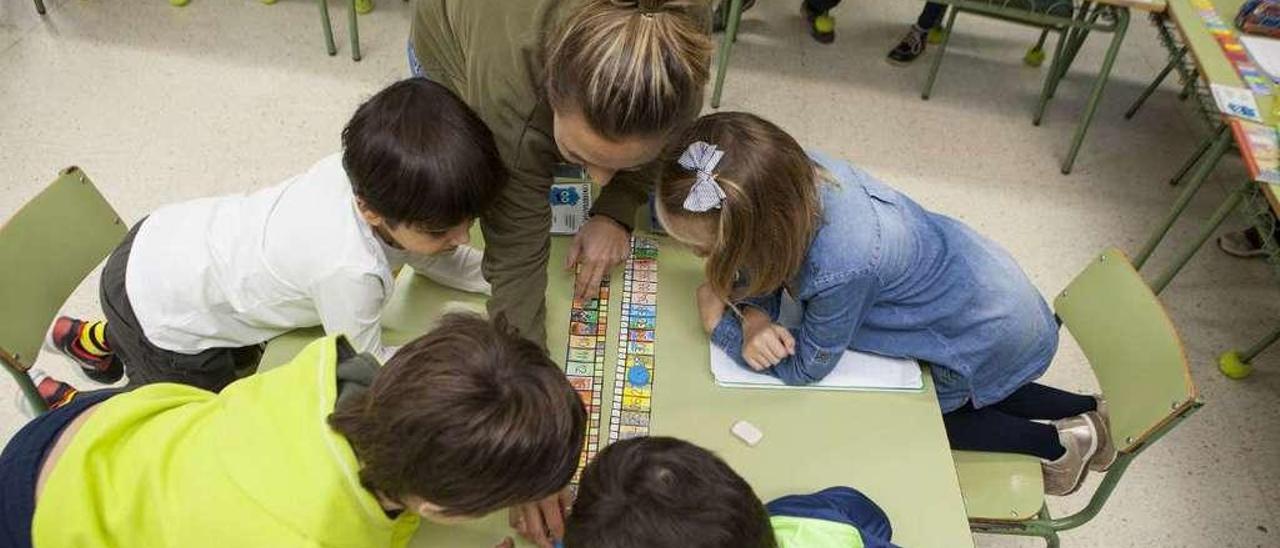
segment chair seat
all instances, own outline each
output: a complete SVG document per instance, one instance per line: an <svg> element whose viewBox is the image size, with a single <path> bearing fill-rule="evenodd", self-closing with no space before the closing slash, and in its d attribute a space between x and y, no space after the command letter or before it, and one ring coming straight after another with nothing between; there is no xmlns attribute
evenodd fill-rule
<svg viewBox="0 0 1280 548"><path fill-rule="evenodd" d="M1024 521L1035 517L1044 504L1044 489L1039 459L1027 455L962 451L952 451L967 514L970 520L993 521Z"/></svg>

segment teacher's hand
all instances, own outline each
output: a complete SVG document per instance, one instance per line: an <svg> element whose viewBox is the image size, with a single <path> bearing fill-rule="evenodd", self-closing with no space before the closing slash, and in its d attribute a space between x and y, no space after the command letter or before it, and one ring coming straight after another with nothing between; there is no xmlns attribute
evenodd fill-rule
<svg viewBox="0 0 1280 548"><path fill-rule="evenodd" d="M574 292L575 298L580 299L586 298L597 289L602 279L612 268L626 260L630 253L629 233L623 226L613 219L601 215L597 215L590 218L579 230L574 239L567 255L565 267L571 271L577 263L582 265L575 279Z"/></svg>

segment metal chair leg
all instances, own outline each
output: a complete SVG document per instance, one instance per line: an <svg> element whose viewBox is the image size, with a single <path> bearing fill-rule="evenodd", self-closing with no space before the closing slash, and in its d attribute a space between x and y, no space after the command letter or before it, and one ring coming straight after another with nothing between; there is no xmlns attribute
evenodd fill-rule
<svg viewBox="0 0 1280 548"><path fill-rule="evenodd" d="M1048 102L1050 98L1050 89L1056 84L1056 80L1059 76L1058 69L1063 60L1063 54L1065 42L1065 31L1059 33L1050 67L1045 76L1045 81L1042 87L1037 108L1033 117L1033 126L1040 126Z"/></svg>
<svg viewBox="0 0 1280 548"><path fill-rule="evenodd" d="M1229 351L1222 354L1218 359L1219 370L1227 377L1238 380L1249 376L1252 372L1252 359L1280 339L1280 327L1277 327L1244 352Z"/></svg>
<svg viewBox="0 0 1280 548"><path fill-rule="evenodd" d="M719 108L723 85L733 45L736 41L736 36L740 21L743 0L731 0L728 22L721 41L720 50L718 54L716 78L710 103L712 108Z"/></svg>
<svg viewBox="0 0 1280 548"><path fill-rule="evenodd" d="M336 55L337 50L334 41L333 36L327 3L327 0L318 0L318 4L321 16L321 21L328 54L332 56Z"/></svg>
<svg viewBox="0 0 1280 548"><path fill-rule="evenodd" d="M361 56L358 25L358 15L356 7L356 0L351 0L349 8L349 21L348 25L352 54L352 59L357 62L361 60Z"/></svg>
<svg viewBox="0 0 1280 548"><path fill-rule="evenodd" d="M1224 123L1213 136L1209 149L1206 153L1207 157L1202 161L1190 178L1187 186L1176 200L1169 213L1134 257L1133 265L1135 269L1141 269L1170 228L1185 209L1205 181L1208 175L1217 161L1226 151L1231 141L1231 134Z"/></svg>
<svg viewBox="0 0 1280 548"><path fill-rule="evenodd" d="M43 0L34 0L36 10L39 15L46 15L46 9Z"/></svg>
<svg viewBox="0 0 1280 548"><path fill-rule="evenodd" d="M26 400L38 414L43 413L48 410L48 405L40 395L34 382L29 375L29 371L15 366L2 357L0 357L0 361L4 362L0 365L7 371L19 386Z"/></svg>
<svg viewBox="0 0 1280 548"><path fill-rule="evenodd" d="M941 65L949 41L953 34L953 26L957 15L960 10L953 5L948 11L948 17L944 29L944 35L932 64L924 89L921 96L924 101L930 99L931 92Z"/></svg>
<svg viewBox="0 0 1280 548"><path fill-rule="evenodd" d="M1168 64L1160 71L1152 82L1144 89L1124 115L1125 119L1131 119L1137 112L1145 102L1186 55L1187 47L1183 46L1171 58Z"/></svg>
<svg viewBox="0 0 1280 548"><path fill-rule="evenodd" d="M1083 114L1074 134L1070 148L1061 170L1062 174L1069 174L1083 141L1084 137L1093 118L1126 32L1129 19L1129 13L1128 8L1120 7L1109 7L1115 11L1116 22L1110 47L1109 47Z"/></svg>

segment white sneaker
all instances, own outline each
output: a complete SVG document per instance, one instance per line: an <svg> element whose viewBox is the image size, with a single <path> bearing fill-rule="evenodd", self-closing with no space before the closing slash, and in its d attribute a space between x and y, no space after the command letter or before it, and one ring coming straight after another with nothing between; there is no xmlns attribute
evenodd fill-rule
<svg viewBox="0 0 1280 548"><path fill-rule="evenodd" d="M477 294L491 295L491 286L483 277L481 266L484 252L468 245L458 246L453 252L427 257L415 258L411 264L417 273L448 287Z"/></svg>

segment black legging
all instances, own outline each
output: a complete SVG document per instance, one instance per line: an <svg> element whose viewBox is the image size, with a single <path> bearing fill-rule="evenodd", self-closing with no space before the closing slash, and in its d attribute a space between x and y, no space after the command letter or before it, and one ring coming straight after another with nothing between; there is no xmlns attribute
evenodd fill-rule
<svg viewBox="0 0 1280 548"><path fill-rule="evenodd" d="M944 424L952 449L1025 454L1056 461L1065 452L1054 426L1034 421L1039 420L1058 420L1096 410L1096 400L1092 397L1072 393L1039 384L1031 383L1020 388L1002 401L977 409L970 403L943 415Z"/></svg>
<svg viewBox="0 0 1280 548"><path fill-rule="evenodd" d="M934 28L941 22L942 18L946 11L946 5L932 2L927 2L918 18L916 25L922 29L929 30ZM806 7L812 13L819 14L827 12L837 6L841 0L805 0Z"/></svg>

